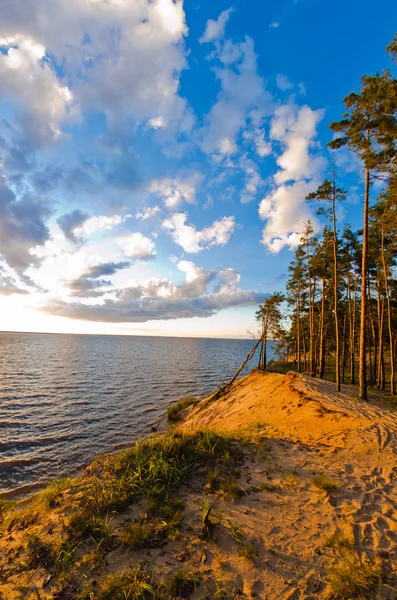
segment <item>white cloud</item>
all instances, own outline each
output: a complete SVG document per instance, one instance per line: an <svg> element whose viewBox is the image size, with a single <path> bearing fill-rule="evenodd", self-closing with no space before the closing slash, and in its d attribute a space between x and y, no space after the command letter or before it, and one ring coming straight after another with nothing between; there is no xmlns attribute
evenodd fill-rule
<svg viewBox="0 0 397 600"><path fill-rule="evenodd" d="M137 232L121 236L115 239L115 242L121 247L125 254L127 256L137 260L153 260L156 256L155 245L153 241L139 232Z"/></svg>
<svg viewBox="0 0 397 600"><path fill-rule="evenodd" d="M311 219L313 225L316 227L317 221L314 219L309 206L305 199L308 194L316 189L320 182L315 180L311 181L299 181L289 185L282 185L266 196L261 202L259 206L259 215L262 220L267 220L263 232L262 242L271 253L278 253L285 245L292 249L298 245L301 235L304 229L304 223Z"/></svg>
<svg viewBox="0 0 397 600"><path fill-rule="evenodd" d="M221 38L224 36L225 27L229 19L230 15L233 10L231 7L220 14L217 20L210 19L207 21L205 31L203 35L200 39L200 43L205 43L212 42Z"/></svg>
<svg viewBox="0 0 397 600"><path fill-rule="evenodd" d="M288 78L288 77L282 74L278 74L276 77L276 84L278 88L282 91L287 91L293 89L294 85Z"/></svg>
<svg viewBox="0 0 397 600"><path fill-rule="evenodd" d="M310 150L316 135L316 128L325 111L320 110L313 110L306 105L299 107L294 104L288 104L277 107L271 123L270 138L281 145L283 152L276 160L280 169L274 176L274 181L277 187L262 200L259 207L259 216L266 221L263 231L262 242L270 252L277 253L285 246L292 248L298 244L304 228L304 223L310 220L316 229L317 223L306 200L306 196L317 188L320 182L320 177L325 167L325 160L320 156L312 155Z"/></svg>
<svg viewBox="0 0 397 600"><path fill-rule="evenodd" d="M0 55L0 98L11 100L13 109L17 115L19 136L27 146L47 147L62 138L62 127L67 123L78 122L80 115L73 93L67 86L61 84L43 45L24 35L20 34L15 36L0 39L0 47L4 48Z"/></svg>
<svg viewBox="0 0 397 600"><path fill-rule="evenodd" d="M320 157L312 157L309 152L313 139L316 135L316 128L318 123L324 116L324 110L313 110L307 105L299 107L293 104L286 104L277 108L271 126L270 137L280 142L285 147L285 151L277 158L277 163L281 169L275 176L275 183L280 184L290 181L297 181L303 178L312 178L324 165L324 159Z"/></svg>
<svg viewBox="0 0 397 600"><path fill-rule="evenodd" d="M177 265L178 269L185 273L185 279L178 285L166 278L157 277L141 281L134 281L115 292L115 297L106 299L99 304L88 302L67 302L60 300L51 300L42 310L50 314L85 320L120 323L127 322L137 323L155 320L201 317L209 317L226 308L234 306L245 306L258 304L264 296L252 291L244 291L239 288L240 275L235 269L227 269L216 271L208 271L189 261L180 261ZM211 282L215 283L212 293L208 288Z"/></svg>
<svg viewBox="0 0 397 600"><path fill-rule="evenodd" d="M88 219L80 226L75 228L73 231L75 235L80 236L87 237L96 233L100 231L113 229L116 226L122 223L126 220L132 216L130 215L121 216L119 215L115 215L110 217L106 216L95 216Z"/></svg>
<svg viewBox="0 0 397 600"><path fill-rule="evenodd" d="M162 198L166 207L171 210L175 210L184 202L191 204L195 204L196 193L196 189L202 179L202 175L197 172L189 172L174 178L166 177L153 182L150 187L150 192L154 193Z"/></svg>
<svg viewBox="0 0 397 600"><path fill-rule="evenodd" d="M156 206L145 208L143 212L140 212L136 213L135 218L139 220L144 221L154 218L160 211L161 210L159 206L155 205Z"/></svg>
<svg viewBox="0 0 397 600"><path fill-rule="evenodd" d="M164 127L165 127L166 124L163 118L164 117L158 116L160 117L155 117L149 120L148 122L149 126L153 129L160 129Z"/></svg>
<svg viewBox="0 0 397 600"><path fill-rule="evenodd" d="M263 181L258 169L254 162L250 159L245 156L240 162L240 167L244 170L245 174L245 183L241 198L241 203L245 204L255 199L255 197L259 190L263 185Z"/></svg>
<svg viewBox="0 0 397 600"><path fill-rule="evenodd" d="M166 231L170 233L174 242L182 247L186 252L193 253L197 253L211 246L223 246L229 241L230 237L235 230L236 225L234 217L224 217L216 221L211 225L200 231L193 226L186 223L187 215L183 213L176 213L163 222L163 226Z"/></svg>
<svg viewBox="0 0 397 600"><path fill-rule="evenodd" d="M44 9L43 2L36 0L13 0L2 13L0 37L9 38L20 34L31 42L35 54L25 45L20 61L15 54L12 59L13 64L20 62L24 69L16 69L8 76L7 89L17 88L18 94L25 99L32 75L36 83L30 94L34 107L40 102L40 87L44 92L44 100L48 96L58 103L56 110L41 109L49 116L56 114L53 126L55 135L64 121L63 115L72 99L77 101L84 110L95 108L96 112L103 112L112 124L125 117L131 117L138 121L148 121L151 126L189 132L193 124L192 114L184 98L179 95L179 77L186 64L183 41L187 31L182 0L58 0ZM69 97L66 85L60 84L50 66L49 56L55 57L57 64L61 64L65 79L74 83ZM42 47L46 49L46 60L44 64L39 51ZM8 58L0 57L3 65ZM1 76L4 81L4 71Z"/></svg>
<svg viewBox="0 0 397 600"><path fill-rule="evenodd" d="M271 98L264 89L264 82L257 72L257 61L252 40L247 37L243 43L237 44L227 41L229 48L226 60L221 50L217 55L224 67L213 69L221 84L221 89L217 101L211 109L206 118L204 126L199 133L200 144L203 151L208 154L217 153L223 156L232 155L237 149L237 137L246 127L247 122L255 108L261 115L268 106ZM234 57L231 61L232 51L234 49Z"/></svg>
<svg viewBox="0 0 397 600"><path fill-rule="evenodd" d="M280 25L281 24L277 21L273 21L269 26L271 28L278 28Z"/></svg>

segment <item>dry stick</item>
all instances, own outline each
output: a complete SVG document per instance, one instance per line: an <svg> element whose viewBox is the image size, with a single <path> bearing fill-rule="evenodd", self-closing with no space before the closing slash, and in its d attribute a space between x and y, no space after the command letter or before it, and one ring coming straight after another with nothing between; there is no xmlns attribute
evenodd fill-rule
<svg viewBox="0 0 397 600"><path fill-rule="evenodd" d="M239 368L235 373L230 381L221 387L208 398L205 403L200 405L198 409L200 411L207 407L211 402L219 398L234 382L247 363L251 360L255 353L259 345L264 339L260 337L248 354L246 358L242 364Z"/></svg>
<svg viewBox="0 0 397 600"><path fill-rule="evenodd" d="M261 342L262 340L262 336L256 343L248 354L245 360L236 372L232 378L229 383L224 386L223 390L229 387L233 384L235 380L248 362L252 359L258 346Z"/></svg>

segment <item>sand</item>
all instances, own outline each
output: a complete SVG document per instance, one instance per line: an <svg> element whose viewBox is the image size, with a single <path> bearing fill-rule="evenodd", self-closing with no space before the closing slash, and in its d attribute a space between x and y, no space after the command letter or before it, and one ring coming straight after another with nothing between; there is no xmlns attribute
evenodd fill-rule
<svg viewBox="0 0 397 600"><path fill-rule="evenodd" d="M159 548L148 548L135 552L117 548L107 554L104 568L107 573L120 571L146 560L154 571L163 577L181 568L198 572L202 583L191 596L192 600L226 598L256 598L266 600L311 600L338 597L330 584L333 570L340 572L346 561L359 571L362 565L377 565L383 570L382 580L359 597L392 600L397 598L397 433L396 410L372 398L367 402L358 401L354 387L343 385L340 393L335 393L335 384L291 373L284 376L274 373L262 374L255 371L234 384L229 391L214 401L211 396L185 411L185 420L177 427L184 432L207 428L238 437L242 443L244 459L236 477L244 496L235 500L203 483L200 474L189 478L180 493L186 508L179 537ZM203 501L212 505L213 539L207 539L200 535ZM114 527L121 529L135 518L142 507L134 506L114 519ZM329 539L336 531L352 542L352 549L347 554L331 545ZM45 571L36 576L37 598L51 598L45 586ZM3 600L25 597L17 594L15 580L3 584ZM327 491L315 486L312 479L320 474L336 487ZM4 544L0 544L0 550L4 558Z"/></svg>

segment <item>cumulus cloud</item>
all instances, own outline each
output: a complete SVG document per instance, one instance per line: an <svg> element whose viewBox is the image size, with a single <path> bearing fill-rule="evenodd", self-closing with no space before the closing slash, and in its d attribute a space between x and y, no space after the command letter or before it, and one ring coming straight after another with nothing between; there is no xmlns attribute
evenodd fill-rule
<svg viewBox="0 0 397 600"><path fill-rule="evenodd" d="M79 228L90 218L88 214L77 209L71 212L61 215L57 220L57 224L58 224L66 239L76 244L83 242L83 238L76 236L75 230Z"/></svg>
<svg viewBox="0 0 397 600"><path fill-rule="evenodd" d="M258 169L258 168L253 161L245 156L240 162L240 166L243 170L245 174L245 184L242 192L241 199L241 203L245 204L254 200L259 190L263 185L263 181Z"/></svg>
<svg viewBox="0 0 397 600"><path fill-rule="evenodd" d="M99 231L110 230L119 225L132 216L130 215L115 215L111 216L97 216L91 217L85 221L74 230L76 234L85 236L87 237Z"/></svg>
<svg viewBox="0 0 397 600"><path fill-rule="evenodd" d="M112 123L126 116L157 125L161 124L175 130L188 131L192 128L193 118L185 99L179 95L179 77L186 64L183 40L187 32L182 0L143 0L139 2L120 0L59 0L44 6L40 0L16 0L3 7L0 34L4 43L12 44L17 35L23 36L17 50L2 58L1 76L7 75L7 89L17 91L19 97L27 98L28 90L33 109L38 111L39 116L47 114L49 123L40 120L40 134L46 141L58 138L68 114L77 103L84 110L94 108L98 112L103 112ZM62 76L74 82L72 91L56 76L49 57L53 57L62 67ZM33 85L27 84L33 76ZM42 97L44 106L39 106Z"/></svg>
<svg viewBox="0 0 397 600"><path fill-rule="evenodd" d="M276 77L276 84L278 88L282 91L286 91L290 90L294 88L294 84L288 79L288 77L282 74L278 74Z"/></svg>
<svg viewBox="0 0 397 600"><path fill-rule="evenodd" d="M184 249L187 253L197 253L212 246L223 246L229 241L230 237L235 230L236 225L234 216L227 217L217 220L211 225L199 231L192 225L187 224L187 214L183 213L175 213L168 219L163 222L163 228L171 234L173 241Z"/></svg>
<svg viewBox="0 0 397 600"><path fill-rule="evenodd" d="M29 292L25 289L21 288L19 283L16 280L16 279L7 273L6 269L0 265L0 295L8 296L14 294L26 294Z"/></svg>
<svg viewBox="0 0 397 600"><path fill-rule="evenodd" d="M200 43L205 43L212 42L221 38L224 36L225 27L234 8L230 8L222 12L221 12L217 20L209 19L206 24L206 27L204 33L200 39Z"/></svg>
<svg viewBox="0 0 397 600"><path fill-rule="evenodd" d="M283 247L288 246L291 250L299 244L304 223L313 218L310 208L305 200L306 196L317 188L320 182L319 180L313 180L311 181L300 181L296 182L291 185L282 185L266 196L261 202L259 206L259 215L266 223L263 233L262 242L272 253L278 253Z"/></svg>
<svg viewBox="0 0 397 600"><path fill-rule="evenodd" d="M107 216L91 216L77 209L69 213L63 214L57 219L57 223L67 239L76 244L80 244L84 243L85 239L99 232L108 230L109 231L121 224L132 216L128 214L123 216L119 215Z"/></svg>
<svg viewBox="0 0 397 600"><path fill-rule="evenodd" d="M174 178L168 177L153 181L149 189L150 192L154 193L163 199L165 206L171 210L177 209L183 202L194 204L196 197L196 189L202 179L202 175L197 172L188 172L186 173Z"/></svg>
<svg viewBox="0 0 397 600"><path fill-rule="evenodd" d="M25 146L42 148L50 145L62 138L62 129L65 124L78 121L79 113L72 91L66 86L60 83L55 70L46 52L45 46L31 38L20 34L5 38L0 38L0 48L4 51L0 52L0 98L11 100L13 110L17 113L18 123L18 136Z"/></svg>
<svg viewBox="0 0 397 600"><path fill-rule="evenodd" d="M271 124L270 138L280 144L282 152L276 160L279 169L274 176L275 187L261 202L259 208L259 215L266 222L263 232L262 242L271 252L276 253L286 246L293 248L298 244L304 227L304 223L311 219L315 227L317 222L305 200L306 196L318 187L321 174L325 167L325 159L310 152L316 135L316 128L325 111L320 110L313 110L306 105L299 107L294 104L288 104L277 107Z"/></svg>
<svg viewBox="0 0 397 600"><path fill-rule="evenodd" d="M143 212L139 212L135 214L135 218L139 220L144 221L154 218L160 211L161 210L159 206L156 205L152 207L148 207L143 210Z"/></svg>
<svg viewBox="0 0 397 600"><path fill-rule="evenodd" d="M89 267L78 277L72 280L68 281L67 286L71 291L71 295L76 297L91 298L102 296L112 286L112 282L109 280L100 279L100 277L115 275L119 270L124 269L129 267L131 263L126 261L116 263L114 262L103 263Z"/></svg>
<svg viewBox="0 0 397 600"><path fill-rule="evenodd" d="M126 256L130 257L133 259L146 261L155 259L156 257L155 245L153 241L139 232L136 232L115 238L115 241L123 250Z"/></svg>
<svg viewBox="0 0 397 600"><path fill-rule="evenodd" d="M49 314L92 321L121 323L125 322L138 323L156 320L165 320L195 317L209 317L223 309L231 307L255 305L261 301L263 296L253 291L242 291L238 286L240 279L239 273L233 269L220 270L216 272L203 269L189 261L180 261L177 266L185 275L185 280L179 285L165 278L156 278L141 282L136 282L118 291L115 298L108 298L96 305L79 302L69 302L54 300L41 309ZM212 291L208 288L212 283L216 283Z"/></svg>
<svg viewBox="0 0 397 600"><path fill-rule="evenodd" d="M313 139L316 135L316 129L317 125L324 115L324 110L313 110L307 105L300 107L293 104L286 104L277 108L272 123L270 133L271 138L280 142L285 148L284 152L277 158L277 163L281 170L275 176L275 183L280 184L291 180L296 181L304 178L308 179L314 176L324 165L324 158L313 156L309 152Z"/></svg>
<svg viewBox="0 0 397 600"><path fill-rule="evenodd" d="M50 239L50 231L46 224L51 212L47 204L27 193L18 198L8 184L6 178L0 172L0 253L10 266L19 271L23 271L30 265L39 261L31 252L33 248L44 245L46 241Z"/></svg>
<svg viewBox="0 0 397 600"><path fill-rule="evenodd" d="M241 44L234 44L228 40L221 51L215 53L221 63L222 67L213 69L221 84L221 90L215 103L206 118L204 126L199 133L200 144L203 151L210 154L215 153L225 157L237 151L237 137L246 127L247 121L255 111L263 114L271 102L269 94L265 92L263 79L257 74L257 62L252 39L247 37Z"/></svg>

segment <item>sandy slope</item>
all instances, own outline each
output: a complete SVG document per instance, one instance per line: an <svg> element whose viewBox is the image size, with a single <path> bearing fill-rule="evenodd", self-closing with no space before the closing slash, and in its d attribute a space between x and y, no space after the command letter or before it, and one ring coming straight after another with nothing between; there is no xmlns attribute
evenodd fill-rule
<svg viewBox="0 0 397 600"><path fill-rule="evenodd" d="M260 598L324 598L321 589L330 567L330 553L324 546L325 539L337 529L353 535L360 558L374 559L380 555L392 570L397 569L397 430L396 411L374 403L357 401L353 387L343 385L341 393L335 393L334 384L291 373L287 375L253 373L237 382L229 393L214 402L204 401L192 410L183 426L185 430L207 426L223 432L238 433L244 428L263 433L270 439L270 457L251 463L241 481L243 487L258 486L266 480L270 467L272 481L280 486L280 491L246 495L231 512L246 523L260 550L260 560L248 570L239 573L247 590L256 590ZM311 483L313 476L324 471L338 486L330 496L316 490ZM397 598L397 592L390 589L397 586L390 572L390 579L379 594L378 598Z"/></svg>
<svg viewBox="0 0 397 600"><path fill-rule="evenodd" d="M178 493L185 503L185 512L179 537L159 547L149 547L134 551L119 547L109 552L95 577L129 568L146 560L156 577L163 578L181 568L194 571L200 575L201 585L191 596L192 600L216 599L311 600L330 598L329 578L333 567L342 565L326 542L335 531L340 531L354 542L357 563L381 562L386 578L375 590L364 594L364 598L397 600L397 555L397 412L373 401L361 402L356 399L353 388L342 386L342 393L335 394L333 384L290 373L286 375L253 373L235 383L229 391L216 400L210 397L185 412L186 420L177 427L186 432L202 428L210 428L245 440L243 451L244 459L236 474L238 485L245 495L236 500L205 482L205 475L192 472ZM21 582L19 574L6 576L13 562L6 556L11 544L16 547L13 556L24 557L21 540L12 532L0 541L0 576L3 568L3 587L0 580L0 598L7 600L23 598L53 598L46 583L48 576L43 569L27 576L26 589L37 589L31 597L19 592ZM113 518L112 526L116 535L145 509L137 503ZM200 535L203 500L212 504L213 540ZM313 477L323 472L337 487L329 494L313 485ZM240 555L243 545L252 549L251 559Z"/></svg>

